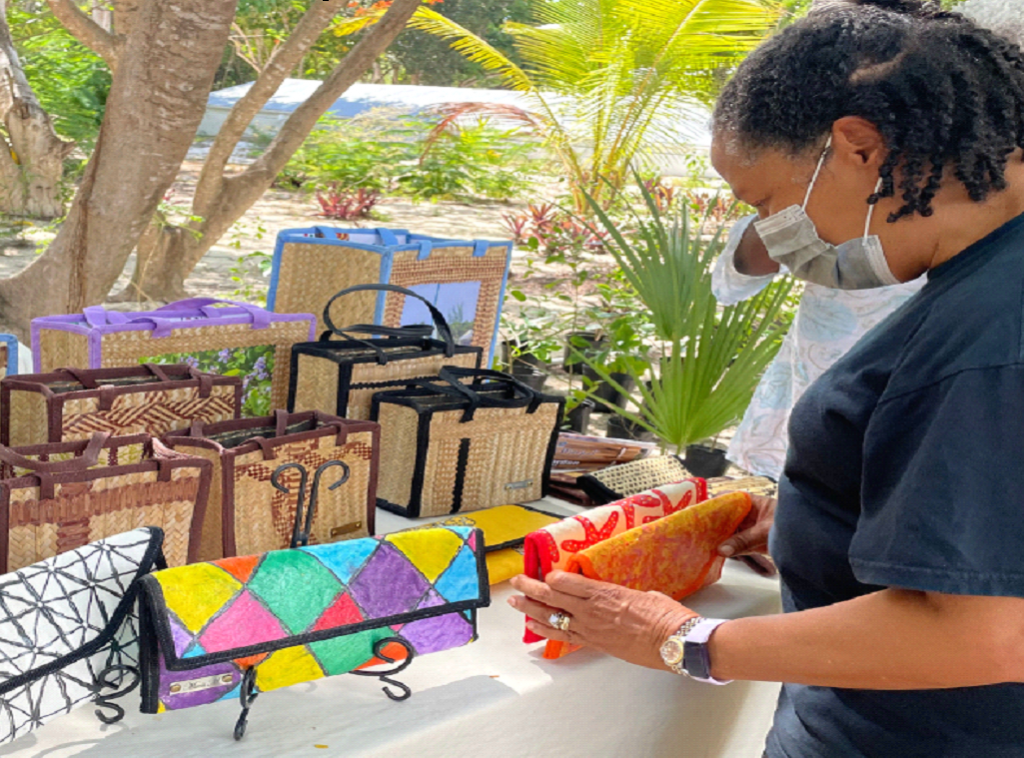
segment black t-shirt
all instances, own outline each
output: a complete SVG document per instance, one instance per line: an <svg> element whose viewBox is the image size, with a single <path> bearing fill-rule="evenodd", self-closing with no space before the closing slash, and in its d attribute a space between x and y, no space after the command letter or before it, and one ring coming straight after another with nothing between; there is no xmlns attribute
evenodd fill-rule
<svg viewBox="0 0 1024 758"><path fill-rule="evenodd" d="M864 338L809 389L794 408L790 423L790 446L769 548L782 577L784 610L792 612L841 602L888 587L968 595L1024 597L1024 214L930 272L928 283L916 296ZM844 758L848 756L1024 758L1024 684L1003 684L983 687L895 692L784 685L767 747L770 758Z"/></svg>

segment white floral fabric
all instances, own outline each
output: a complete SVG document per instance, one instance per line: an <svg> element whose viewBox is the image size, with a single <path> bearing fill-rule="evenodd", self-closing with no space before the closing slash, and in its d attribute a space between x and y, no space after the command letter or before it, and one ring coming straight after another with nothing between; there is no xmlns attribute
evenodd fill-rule
<svg viewBox="0 0 1024 758"><path fill-rule="evenodd" d="M793 323L775 359L766 371L729 446L727 456L732 463L754 474L778 480L783 470L788 442L788 422L791 409L806 389L866 333L913 296L927 280L923 278L899 285L868 290L838 290L807 283ZM722 304L729 305L751 297L764 288L774 279L774 275L753 277L735 271L734 255L744 231L757 216L751 215L734 224L725 249L717 262L712 281L714 294Z"/></svg>

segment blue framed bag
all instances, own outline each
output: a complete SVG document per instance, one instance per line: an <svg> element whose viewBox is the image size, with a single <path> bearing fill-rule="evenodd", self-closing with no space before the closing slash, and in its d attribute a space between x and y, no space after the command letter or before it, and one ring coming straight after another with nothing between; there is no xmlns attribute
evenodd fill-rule
<svg viewBox="0 0 1024 758"><path fill-rule="evenodd" d="M412 291L437 307L448 321L457 344L483 348L491 365L512 254L512 241L454 240L410 233L401 229L348 229L318 226L308 228L283 230L278 236L272 266L268 308L276 312L320 312L337 292L362 284L392 284ZM372 324L389 327L431 322L430 314L421 302L394 292L362 292L337 304L334 321L343 324ZM319 330L324 331L327 325L320 319Z"/></svg>
<svg viewBox="0 0 1024 758"><path fill-rule="evenodd" d="M19 343L17 338L11 334L0 334L0 378L11 375L15 375L19 373Z"/></svg>

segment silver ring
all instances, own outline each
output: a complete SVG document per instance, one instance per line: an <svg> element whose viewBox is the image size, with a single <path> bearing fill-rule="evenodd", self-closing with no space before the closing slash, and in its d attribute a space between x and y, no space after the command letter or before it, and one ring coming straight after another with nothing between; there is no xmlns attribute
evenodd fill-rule
<svg viewBox="0 0 1024 758"><path fill-rule="evenodd" d="M549 620L549 624L554 628L564 632L568 631L571 620L571 616L563 612L557 612L550 615Z"/></svg>

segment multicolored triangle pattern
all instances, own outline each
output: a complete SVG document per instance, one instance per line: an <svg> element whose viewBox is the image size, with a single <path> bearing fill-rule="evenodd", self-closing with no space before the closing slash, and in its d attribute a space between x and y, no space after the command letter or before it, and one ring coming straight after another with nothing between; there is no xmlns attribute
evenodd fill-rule
<svg viewBox="0 0 1024 758"><path fill-rule="evenodd" d="M473 528L452 526L273 552L249 558L234 558L165 570L152 575L162 589L163 607L156 610L165 617L173 651L161 651L159 697L162 711L198 706L236 695L244 671L256 663L256 689L266 691L354 670L374 663L374 644L387 637L402 636L418 656L468 644L476 638L475 604L486 605L486 578L481 579L479 550L484 549ZM163 658L170 652L170 658L197 663L206 656L232 659L182 671L169 671ZM309 635L344 629L357 623L368 629L311 642ZM253 660L252 649L275 644L296 637L296 645L274 650ZM385 619L390 622L373 628L372 622Z"/></svg>

